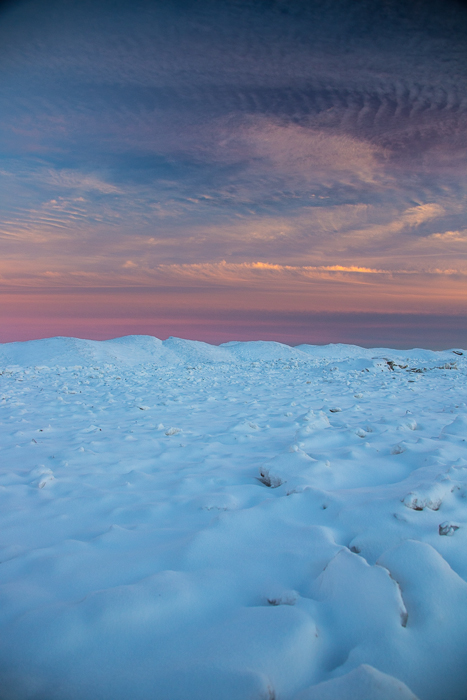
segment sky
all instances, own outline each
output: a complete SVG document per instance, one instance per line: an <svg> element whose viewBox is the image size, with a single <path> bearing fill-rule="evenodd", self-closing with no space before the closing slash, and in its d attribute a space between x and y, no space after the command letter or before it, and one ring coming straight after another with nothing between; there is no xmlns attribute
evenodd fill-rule
<svg viewBox="0 0 467 700"><path fill-rule="evenodd" d="M171 335L217 343L233 340L275 340L291 344L341 342L370 346L450 348L467 347L467 4L455 0L77 0L11 0L0 5L0 342L63 335L99 339L139 333L165 338Z"/></svg>

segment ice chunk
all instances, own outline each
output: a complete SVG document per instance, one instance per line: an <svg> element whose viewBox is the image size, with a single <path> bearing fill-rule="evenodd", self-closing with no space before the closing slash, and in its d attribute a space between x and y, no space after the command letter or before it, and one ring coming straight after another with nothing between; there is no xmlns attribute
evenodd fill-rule
<svg viewBox="0 0 467 700"><path fill-rule="evenodd" d="M402 501L406 507L415 510L420 511L426 508L436 511L439 509L446 495L452 491L453 485L449 479L443 479L442 481L422 484L419 488L412 491L405 496Z"/></svg>
<svg viewBox="0 0 467 700"><path fill-rule="evenodd" d="M444 536L450 536L454 535L455 531L459 529L460 526L451 522L447 521L445 521L439 525L439 535Z"/></svg>
<svg viewBox="0 0 467 700"><path fill-rule="evenodd" d="M172 427L165 431L165 435L170 436L172 436L180 433L181 431L181 429L173 427Z"/></svg>

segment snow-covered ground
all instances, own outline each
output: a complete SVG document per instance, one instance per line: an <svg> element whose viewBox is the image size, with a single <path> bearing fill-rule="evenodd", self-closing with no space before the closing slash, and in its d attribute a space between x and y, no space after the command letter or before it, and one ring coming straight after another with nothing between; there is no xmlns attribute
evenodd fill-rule
<svg viewBox="0 0 467 700"><path fill-rule="evenodd" d="M0 700L393 700L466 700L467 693L467 359L460 351L364 349L348 345L291 347L269 342L229 343L219 347L171 338L165 342L145 336L98 342L63 338L0 345L1 452L0 494Z"/></svg>

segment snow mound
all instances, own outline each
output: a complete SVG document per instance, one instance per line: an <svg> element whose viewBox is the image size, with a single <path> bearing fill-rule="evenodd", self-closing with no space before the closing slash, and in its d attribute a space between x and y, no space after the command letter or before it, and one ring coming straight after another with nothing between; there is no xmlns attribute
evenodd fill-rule
<svg viewBox="0 0 467 700"><path fill-rule="evenodd" d="M442 432L449 435L463 436L463 437L467 438L467 417L461 415L456 417L454 421L444 427Z"/></svg>
<svg viewBox="0 0 467 700"><path fill-rule="evenodd" d="M149 362L167 365L180 363L181 359L170 348L166 348L161 340L150 336L128 336L106 341L96 341L73 338L61 337L30 341L11 343L0 345L0 361L3 366L46 366L50 367L59 366L65 367L98 365L105 364L127 365L132 366Z"/></svg>
<svg viewBox="0 0 467 700"><path fill-rule="evenodd" d="M162 342L163 347L171 352L183 362L192 364L217 362L220 363L230 363L236 359L226 348L215 346L204 342L187 340L171 337Z"/></svg>
<svg viewBox="0 0 467 700"><path fill-rule="evenodd" d="M295 348L278 342L270 341L253 341L243 342L231 341L222 345L219 347L227 349L231 352L232 356L241 361L260 361L291 360L303 360L307 359L305 354L299 348Z"/></svg>
<svg viewBox="0 0 467 700"><path fill-rule="evenodd" d="M318 358L333 359L334 361L351 359L356 358L370 359L375 354L373 350L366 349L355 345L339 344L329 344L321 346L317 345L303 344L296 346L296 349L308 354L314 358Z"/></svg>
<svg viewBox="0 0 467 700"><path fill-rule="evenodd" d="M367 664L362 665L345 675L308 688L297 695L293 700L419 700L404 683L393 677L381 672Z"/></svg>
<svg viewBox="0 0 467 700"><path fill-rule="evenodd" d="M95 341L61 337L32 341L11 343L0 345L0 361L3 366L61 366L65 367L110 364L116 365L133 366L151 363L160 366L172 366L182 364L193 364L217 362L222 363L235 361L235 357L230 354L228 350L197 341L190 341L171 337L164 341L151 336L128 336L105 341Z"/></svg>

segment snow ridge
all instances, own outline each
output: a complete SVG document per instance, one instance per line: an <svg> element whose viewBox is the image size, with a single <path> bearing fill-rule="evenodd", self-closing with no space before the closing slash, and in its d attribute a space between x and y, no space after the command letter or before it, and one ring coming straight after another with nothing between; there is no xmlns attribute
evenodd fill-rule
<svg viewBox="0 0 467 700"><path fill-rule="evenodd" d="M352 345L334 344L321 346L311 345L288 346L282 343L270 341L229 342L216 346L204 342L187 340L171 337L163 341L153 336L126 336L104 341L97 341L66 337L60 337L29 341L0 344L0 363L5 366L32 366L39 365L68 367L100 363L131 366L150 363L158 366L205 363L234 363L250 361L304 361L308 359L339 363L354 360L369 360L383 358L388 355L402 362L418 361L432 363L458 360L461 356L453 354L455 350L435 351L417 349L401 351L384 348L367 349Z"/></svg>

